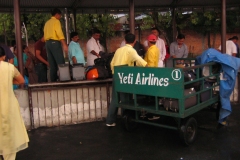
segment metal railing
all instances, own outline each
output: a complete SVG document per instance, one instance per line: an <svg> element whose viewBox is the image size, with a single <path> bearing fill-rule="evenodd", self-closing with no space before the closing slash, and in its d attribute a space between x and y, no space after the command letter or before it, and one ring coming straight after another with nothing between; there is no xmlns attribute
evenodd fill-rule
<svg viewBox="0 0 240 160"><path fill-rule="evenodd" d="M108 79L104 80L95 80L79 81L61 82L51 83L33 84L29 84L28 88L29 102L30 115L31 125L31 129L47 126L48 127L80 123L84 122L93 121L101 119L107 115L107 110L110 100L112 79Z"/></svg>

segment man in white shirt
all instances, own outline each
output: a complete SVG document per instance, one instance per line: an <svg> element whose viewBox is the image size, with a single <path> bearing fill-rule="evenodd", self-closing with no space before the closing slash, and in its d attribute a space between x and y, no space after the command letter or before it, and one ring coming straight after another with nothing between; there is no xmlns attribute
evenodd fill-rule
<svg viewBox="0 0 240 160"><path fill-rule="evenodd" d="M226 54L236 57L237 52L237 48L235 44L232 40L227 40L226 43ZM218 49L220 52L221 50L221 44Z"/></svg>
<svg viewBox="0 0 240 160"><path fill-rule="evenodd" d="M160 31L156 28L152 28L151 31L152 35L153 34L158 38L156 42L156 46L157 46L160 52L159 55L158 67L164 67L164 62L163 64L166 54L166 52L165 43L163 39L159 38ZM149 45L148 47L148 43L147 39L144 43L144 48L145 46L148 50Z"/></svg>
<svg viewBox="0 0 240 160"><path fill-rule="evenodd" d="M94 61L95 59L100 57L99 51L104 51L104 50L100 43L99 44L100 35L100 31L98 29L94 29L93 32L91 39L89 39L86 45L87 45L87 64L88 66L92 66L94 65Z"/></svg>

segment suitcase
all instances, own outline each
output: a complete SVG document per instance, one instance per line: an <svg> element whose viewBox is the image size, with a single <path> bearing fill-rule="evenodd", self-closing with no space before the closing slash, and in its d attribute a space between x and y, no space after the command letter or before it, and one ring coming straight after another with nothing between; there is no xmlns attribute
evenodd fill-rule
<svg viewBox="0 0 240 160"><path fill-rule="evenodd" d="M85 78L85 67L84 69L83 64L73 64L71 68L72 72L72 80L76 81L80 80L84 80Z"/></svg>
<svg viewBox="0 0 240 160"><path fill-rule="evenodd" d="M206 91L201 93L200 96L201 103L202 102L209 100L211 97L210 98L211 94L211 89L210 89ZM212 83L206 82L204 82L204 86L202 87L201 85L201 90L209 88L212 86Z"/></svg>
<svg viewBox="0 0 240 160"><path fill-rule="evenodd" d="M163 105L166 110L170 110L176 112L180 111L179 110L179 104L178 99L167 99L169 98L165 99L164 103ZM186 99L184 105L185 109L187 109L197 104L197 99L196 95L194 95ZM189 89L185 89L184 91L184 95L186 96L190 94L196 93L194 89L195 88L191 88Z"/></svg>
<svg viewBox="0 0 240 160"><path fill-rule="evenodd" d="M58 67L58 71L59 81L70 81L71 79L70 75L69 64L59 64Z"/></svg>
<svg viewBox="0 0 240 160"><path fill-rule="evenodd" d="M195 72L191 71L193 70L187 70L189 71L184 71L184 82L187 82L192 81L196 79L196 75ZM200 82L196 81L198 82L195 82L185 85L184 88L187 89L193 88L198 91L200 88Z"/></svg>

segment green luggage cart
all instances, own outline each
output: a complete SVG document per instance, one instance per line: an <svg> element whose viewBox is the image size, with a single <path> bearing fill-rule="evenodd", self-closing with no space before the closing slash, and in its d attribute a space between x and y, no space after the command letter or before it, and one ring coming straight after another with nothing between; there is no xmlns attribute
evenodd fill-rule
<svg viewBox="0 0 240 160"><path fill-rule="evenodd" d="M209 106L219 104L219 99L218 90L220 81L219 78L220 73L219 69L215 70L220 66L213 62L202 65L191 66L191 59L188 67L180 68L161 68L139 67L118 66L114 68L114 80L113 85L115 85L115 92L113 93L117 98L116 106L122 109L122 116L124 127L129 131L130 131L136 128L137 123L142 123L175 130L180 133L180 137L186 145L192 144L196 137L197 131L197 124L196 119L191 115ZM174 123L168 124L170 123L161 122L161 120L149 120L148 115L159 118L172 119ZM186 74L191 72L196 73L194 78L186 82ZM202 71L204 67L207 68L208 75L202 76ZM211 80L212 85L207 87L203 87L206 81ZM203 100L202 99L203 94L208 94L207 99ZM186 93L186 88L195 91ZM125 98L121 100L120 95L125 95ZM173 102L175 108L171 109ZM191 106L186 107L190 102Z"/></svg>

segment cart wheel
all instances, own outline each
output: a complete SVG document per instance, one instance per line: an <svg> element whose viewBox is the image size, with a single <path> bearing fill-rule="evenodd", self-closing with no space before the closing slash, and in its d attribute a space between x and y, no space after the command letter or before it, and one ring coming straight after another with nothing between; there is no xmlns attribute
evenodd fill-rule
<svg viewBox="0 0 240 160"><path fill-rule="evenodd" d="M131 112L126 112L123 114L122 121L123 126L127 131L131 132L137 129L137 122L134 121L134 116L135 114Z"/></svg>
<svg viewBox="0 0 240 160"><path fill-rule="evenodd" d="M180 136L182 140L186 145L190 145L191 144L195 141L197 133L197 120L196 122L195 118L191 117L192 118L187 119L185 124L182 125L180 129Z"/></svg>

